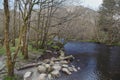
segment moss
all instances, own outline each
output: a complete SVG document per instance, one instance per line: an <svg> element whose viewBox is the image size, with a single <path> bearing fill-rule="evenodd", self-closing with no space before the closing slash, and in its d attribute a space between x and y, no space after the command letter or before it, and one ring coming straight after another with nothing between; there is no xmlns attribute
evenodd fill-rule
<svg viewBox="0 0 120 80"><path fill-rule="evenodd" d="M60 50L60 47L56 45L51 47L56 50Z"/></svg>
<svg viewBox="0 0 120 80"><path fill-rule="evenodd" d="M6 76L4 76L3 80L20 80L21 78L15 75L14 77Z"/></svg>
<svg viewBox="0 0 120 80"><path fill-rule="evenodd" d="M15 47L10 47L11 52L15 52L16 47L15 49Z"/></svg>

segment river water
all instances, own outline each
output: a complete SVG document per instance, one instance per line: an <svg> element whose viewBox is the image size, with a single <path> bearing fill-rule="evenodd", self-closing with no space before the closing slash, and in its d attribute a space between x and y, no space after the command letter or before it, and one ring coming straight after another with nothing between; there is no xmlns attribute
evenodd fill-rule
<svg viewBox="0 0 120 80"><path fill-rule="evenodd" d="M109 47L111 46L107 46L103 44L92 43L86 42L68 42L64 47L66 53L69 55L71 54L74 55L75 59L72 64L73 64L77 67L80 67L81 69L80 71L76 72L69 76L64 75L60 78L56 80L120 80L120 47L115 46Z"/></svg>

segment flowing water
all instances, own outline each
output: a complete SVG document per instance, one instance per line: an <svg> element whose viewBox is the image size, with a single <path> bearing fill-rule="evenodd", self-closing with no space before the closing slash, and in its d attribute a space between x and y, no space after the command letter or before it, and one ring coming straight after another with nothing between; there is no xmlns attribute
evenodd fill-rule
<svg viewBox="0 0 120 80"><path fill-rule="evenodd" d="M69 55L71 54L75 56L75 59L72 64L73 64L77 67L80 67L81 69L80 71L76 72L69 76L64 75L60 78L56 80L120 80L120 47L115 46L109 47L111 46L107 46L103 44L90 43L86 42L68 42L64 47L66 53Z"/></svg>

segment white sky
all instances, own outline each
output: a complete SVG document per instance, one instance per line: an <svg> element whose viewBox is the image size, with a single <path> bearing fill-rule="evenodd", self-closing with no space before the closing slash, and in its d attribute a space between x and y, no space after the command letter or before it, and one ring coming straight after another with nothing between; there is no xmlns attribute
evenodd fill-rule
<svg viewBox="0 0 120 80"><path fill-rule="evenodd" d="M85 7L89 7L95 10L97 9L97 11L100 5L101 5L103 1L101 0L81 0L81 4L85 6Z"/></svg>
<svg viewBox="0 0 120 80"><path fill-rule="evenodd" d="M95 10L99 10L98 9L102 2L102 0L71 0L73 2L78 5L80 4L86 6L84 7L88 7ZM4 0L0 0L0 8L3 8L3 4L2 1ZM11 1L13 0L9 0ZM69 1L71 1L69 0L67 0Z"/></svg>

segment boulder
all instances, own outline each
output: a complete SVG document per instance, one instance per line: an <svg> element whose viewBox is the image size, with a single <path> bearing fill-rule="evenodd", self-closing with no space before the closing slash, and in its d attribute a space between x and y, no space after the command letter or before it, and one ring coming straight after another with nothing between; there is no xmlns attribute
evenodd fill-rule
<svg viewBox="0 0 120 80"><path fill-rule="evenodd" d="M32 73L32 72L26 72L24 75L24 80L33 80L31 79Z"/></svg>
<svg viewBox="0 0 120 80"><path fill-rule="evenodd" d="M38 80L46 80L47 74L43 73L39 75Z"/></svg>
<svg viewBox="0 0 120 80"><path fill-rule="evenodd" d="M52 61L56 59L57 58L53 57L51 59Z"/></svg>
<svg viewBox="0 0 120 80"><path fill-rule="evenodd" d="M55 70L56 70L60 71L61 69L61 68L60 64L55 64L51 67Z"/></svg>
<svg viewBox="0 0 120 80"><path fill-rule="evenodd" d="M66 64L63 64L62 67L66 68L70 67Z"/></svg>
<svg viewBox="0 0 120 80"><path fill-rule="evenodd" d="M68 67L68 70L72 72L74 71L72 67Z"/></svg>
<svg viewBox="0 0 120 80"><path fill-rule="evenodd" d="M47 68L50 68L50 64L45 64L43 65Z"/></svg>
<svg viewBox="0 0 120 80"><path fill-rule="evenodd" d="M46 71L49 72L52 70L51 66L52 65L48 64L43 65L46 67Z"/></svg>
<svg viewBox="0 0 120 80"><path fill-rule="evenodd" d="M62 71L67 74L69 75L72 74L67 68L62 68Z"/></svg>
<svg viewBox="0 0 120 80"><path fill-rule="evenodd" d="M59 77L60 76L60 72L57 70L55 70L51 72L51 75L54 77Z"/></svg>
<svg viewBox="0 0 120 80"><path fill-rule="evenodd" d="M55 64L60 64L60 62L58 61L56 61Z"/></svg>
<svg viewBox="0 0 120 80"><path fill-rule="evenodd" d="M51 80L52 79L52 75L50 74L48 74L48 80Z"/></svg>
<svg viewBox="0 0 120 80"><path fill-rule="evenodd" d="M61 64L67 64L69 63L65 60L60 61Z"/></svg>
<svg viewBox="0 0 120 80"><path fill-rule="evenodd" d="M55 64L51 59L50 64L50 65L54 65Z"/></svg>
<svg viewBox="0 0 120 80"><path fill-rule="evenodd" d="M45 73L47 69L44 65L39 65L38 68L37 68L39 73Z"/></svg>

